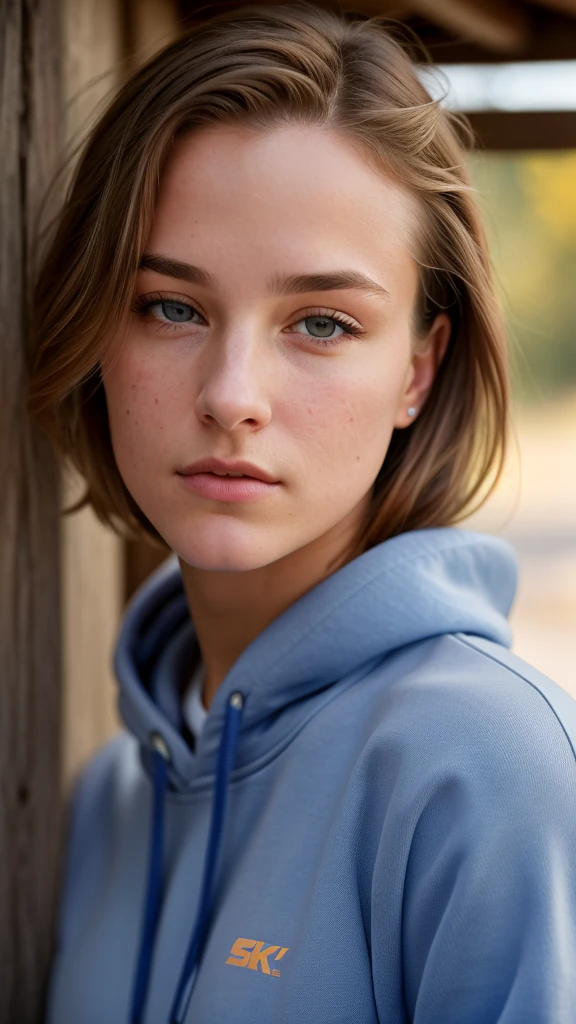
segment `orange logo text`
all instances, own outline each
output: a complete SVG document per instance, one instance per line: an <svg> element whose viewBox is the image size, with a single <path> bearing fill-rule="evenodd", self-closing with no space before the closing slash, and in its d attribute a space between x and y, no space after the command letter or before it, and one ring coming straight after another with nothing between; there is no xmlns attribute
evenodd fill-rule
<svg viewBox="0 0 576 1024"><path fill-rule="evenodd" d="M274 962L280 961L288 951L289 947L280 947L276 945L267 945L263 942L239 937L234 943L225 964L251 969L273 976L280 977L280 970L270 967L269 958Z"/></svg>

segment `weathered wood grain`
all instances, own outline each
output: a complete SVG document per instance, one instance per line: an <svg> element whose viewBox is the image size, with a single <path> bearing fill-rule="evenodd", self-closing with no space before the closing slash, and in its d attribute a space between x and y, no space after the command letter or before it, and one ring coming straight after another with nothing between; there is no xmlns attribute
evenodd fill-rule
<svg viewBox="0 0 576 1024"><path fill-rule="evenodd" d="M116 690L112 668L112 654L123 602L123 541L97 519L90 507L62 519L61 573L63 620L63 720L62 765L64 793L68 794L74 779L86 761L117 729ZM120 0L61 0L63 27L63 89L65 101L64 132L67 145L76 146L85 136L118 84L122 73L125 45L125 16ZM69 506L83 494L84 485L71 470L63 475L64 506Z"/></svg>
<svg viewBox="0 0 576 1024"><path fill-rule="evenodd" d="M59 470L46 441L29 422L23 408L26 355L26 301L36 254L34 236L40 202L57 159L60 118L59 54L59 16L57 0L0 0L1 89L0 94L0 133L2 148L0 167L0 476L3 498L0 511L0 1024L34 1024L41 1021L49 959L51 954L62 820L60 788L61 723L59 563Z"/></svg>

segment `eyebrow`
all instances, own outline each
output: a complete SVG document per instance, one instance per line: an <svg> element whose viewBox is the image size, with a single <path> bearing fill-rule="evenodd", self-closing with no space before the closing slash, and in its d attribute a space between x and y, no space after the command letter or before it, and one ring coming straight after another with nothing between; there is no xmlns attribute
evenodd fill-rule
<svg viewBox="0 0 576 1024"><path fill-rule="evenodd" d="M277 274L268 279L267 284L271 294L279 296L316 291L326 291L352 289L359 290L372 295L389 297L389 292L381 285L357 270L341 270L324 273L283 276ZM140 269L153 271L159 274L217 290L217 282L213 276L201 268L161 254L153 253L145 253L140 260Z"/></svg>

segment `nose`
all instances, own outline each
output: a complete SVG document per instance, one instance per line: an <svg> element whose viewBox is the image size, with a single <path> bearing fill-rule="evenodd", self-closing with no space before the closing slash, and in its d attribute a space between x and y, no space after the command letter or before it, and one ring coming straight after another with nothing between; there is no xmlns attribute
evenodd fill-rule
<svg viewBox="0 0 576 1024"><path fill-rule="evenodd" d="M207 425L217 424L226 431L232 431L242 426L255 430L260 429L271 420L271 372L267 371L264 347L256 337L256 331L242 333L236 332L214 342L206 356L202 370L200 387L196 401L196 413L201 422Z"/></svg>

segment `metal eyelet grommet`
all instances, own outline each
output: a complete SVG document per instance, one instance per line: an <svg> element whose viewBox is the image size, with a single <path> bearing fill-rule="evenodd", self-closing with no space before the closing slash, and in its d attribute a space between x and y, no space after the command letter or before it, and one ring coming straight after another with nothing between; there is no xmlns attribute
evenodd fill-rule
<svg viewBox="0 0 576 1024"><path fill-rule="evenodd" d="M157 731L150 732L149 738L150 744L154 750L160 754L168 763L171 760L169 748L161 733Z"/></svg>

